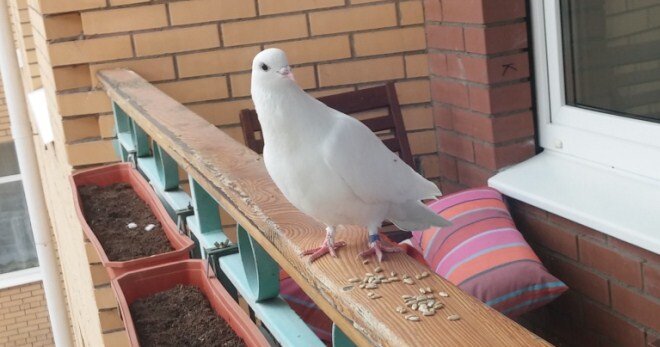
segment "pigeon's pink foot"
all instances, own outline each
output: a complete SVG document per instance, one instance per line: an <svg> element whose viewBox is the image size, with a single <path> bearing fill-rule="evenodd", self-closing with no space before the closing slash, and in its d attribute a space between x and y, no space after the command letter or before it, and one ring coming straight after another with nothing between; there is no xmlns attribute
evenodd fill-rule
<svg viewBox="0 0 660 347"><path fill-rule="evenodd" d="M316 248L307 250L302 252L300 256L312 255L309 259L310 263L329 253L333 257L337 257L337 256L335 251L341 247L346 246L346 241L331 242L327 237L323 243L321 247Z"/></svg>
<svg viewBox="0 0 660 347"><path fill-rule="evenodd" d="M400 248L395 246L388 246L384 244L379 240L378 240L371 243L370 249L367 250L360 253L359 254L360 257L365 258L376 255L378 262L381 262L383 257L383 253L398 253L404 251Z"/></svg>

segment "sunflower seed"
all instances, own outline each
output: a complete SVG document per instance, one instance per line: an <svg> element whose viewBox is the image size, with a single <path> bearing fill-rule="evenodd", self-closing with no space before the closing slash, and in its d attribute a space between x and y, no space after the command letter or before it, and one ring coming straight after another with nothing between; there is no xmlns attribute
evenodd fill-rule
<svg viewBox="0 0 660 347"><path fill-rule="evenodd" d="M459 315L455 314L453 315L451 315L446 318L451 321L456 321L460 319L461 317Z"/></svg>
<svg viewBox="0 0 660 347"><path fill-rule="evenodd" d="M412 310L417 310L419 306L418 305L417 303L413 303L411 307Z"/></svg>
<svg viewBox="0 0 660 347"><path fill-rule="evenodd" d="M382 298L382 296L378 294L376 294L370 297L371 299L375 299Z"/></svg>
<svg viewBox="0 0 660 347"><path fill-rule="evenodd" d="M390 271L390 277L396 277L397 275L397 273L392 271L391 273Z"/></svg>
<svg viewBox="0 0 660 347"><path fill-rule="evenodd" d="M387 279L391 282L394 282L399 281L401 280L397 277L390 277Z"/></svg>
<svg viewBox="0 0 660 347"><path fill-rule="evenodd" d="M401 298L405 300L406 299L410 299L413 297L409 295L401 295Z"/></svg>
<svg viewBox="0 0 660 347"><path fill-rule="evenodd" d="M368 258L367 260L363 260L362 264L363 263L365 265L369 263L369 262Z"/></svg>
<svg viewBox="0 0 660 347"><path fill-rule="evenodd" d="M444 304L440 303L438 303L438 302L434 304L433 307L433 308L437 310L437 309L441 309L444 308Z"/></svg>
<svg viewBox="0 0 660 347"><path fill-rule="evenodd" d="M435 310L429 310L422 313L424 314L422 315L427 316L431 316L435 315Z"/></svg>
<svg viewBox="0 0 660 347"><path fill-rule="evenodd" d="M439 296L444 297L449 297L449 294L445 292L442 291L438 293Z"/></svg>
<svg viewBox="0 0 660 347"><path fill-rule="evenodd" d="M421 294L425 294L426 292L424 288L420 288L418 289Z"/></svg>
<svg viewBox="0 0 660 347"><path fill-rule="evenodd" d="M410 276L406 274L405 273L402 277L403 279L407 279L411 277Z"/></svg>
<svg viewBox="0 0 660 347"><path fill-rule="evenodd" d="M427 306L432 307L434 306L435 302L434 300L430 299L426 302Z"/></svg>
<svg viewBox="0 0 660 347"><path fill-rule="evenodd" d="M390 283L391 281L390 280L386 278L386 279L381 280L381 283Z"/></svg>
<svg viewBox="0 0 660 347"><path fill-rule="evenodd" d="M379 273L383 271L381 267L379 266L375 268L374 271L375 273Z"/></svg>
<svg viewBox="0 0 660 347"><path fill-rule="evenodd" d="M417 280L421 280L422 279L421 275L415 275L415 277Z"/></svg>
<svg viewBox="0 0 660 347"><path fill-rule="evenodd" d="M432 294L428 294L426 295L427 299L433 299L434 297L434 295Z"/></svg>
<svg viewBox="0 0 660 347"><path fill-rule="evenodd" d="M370 277L374 277L374 274L369 272L367 272L366 271L365 276Z"/></svg>
<svg viewBox="0 0 660 347"><path fill-rule="evenodd" d="M423 312L428 310L428 308L426 304L425 303L421 303L420 305L419 303L418 310Z"/></svg>
<svg viewBox="0 0 660 347"><path fill-rule="evenodd" d="M410 321L419 321L420 319L419 317L412 315L408 316L406 316L406 319Z"/></svg>
<svg viewBox="0 0 660 347"><path fill-rule="evenodd" d="M429 275L430 274L426 271L425 271L421 273L421 277L424 278L428 277Z"/></svg>
<svg viewBox="0 0 660 347"><path fill-rule="evenodd" d="M377 293L369 291L368 293L367 291L367 296L370 297L371 297L373 296Z"/></svg>
<svg viewBox="0 0 660 347"><path fill-rule="evenodd" d="M408 278L407 278L403 280L404 283L409 285L413 285L414 283L414 281L412 279Z"/></svg>
<svg viewBox="0 0 660 347"><path fill-rule="evenodd" d="M354 286L353 285L349 285L342 288L343 291L348 291L354 288Z"/></svg>
<svg viewBox="0 0 660 347"><path fill-rule="evenodd" d="M365 288L368 289L374 289L378 288L378 285L374 283L369 283L365 285Z"/></svg>
<svg viewBox="0 0 660 347"><path fill-rule="evenodd" d="M396 311L401 314L404 314L408 312L408 310L406 308L402 307L397 307Z"/></svg>
<svg viewBox="0 0 660 347"><path fill-rule="evenodd" d="M135 223L131 222L132 223L128 223L127 226L130 229L134 229L138 227L139 226Z"/></svg>
<svg viewBox="0 0 660 347"><path fill-rule="evenodd" d="M156 226L153 224L148 224L144 229L145 231L149 231L153 230Z"/></svg>
<svg viewBox="0 0 660 347"><path fill-rule="evenodd" d="M353 283L357 283L361 281L359 278L350 278L348 281L348 282Z"/></svg>
<svg viewBox="0 0 660 347"><path fill-rule="evenodd" d="M364 289L366 285L364 284L360 284L359 287L360 289Z"/></svg>

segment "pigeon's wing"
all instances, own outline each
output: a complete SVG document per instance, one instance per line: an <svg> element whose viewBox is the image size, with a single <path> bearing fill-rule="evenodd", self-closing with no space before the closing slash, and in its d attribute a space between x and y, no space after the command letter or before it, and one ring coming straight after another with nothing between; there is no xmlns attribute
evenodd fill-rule
<svg viewBox="0 0 660 347"><path fill-rule="evenodd" d="M359 121L332 109L336 120L327 134L326 139L323 143L321 152L324 160L331 170L340 176L343 180L360 199L368 203L387 202L395 203L432 198L441 194L436 185L422 177L395 154L389 150L377 136L367 127Z"/></svg>

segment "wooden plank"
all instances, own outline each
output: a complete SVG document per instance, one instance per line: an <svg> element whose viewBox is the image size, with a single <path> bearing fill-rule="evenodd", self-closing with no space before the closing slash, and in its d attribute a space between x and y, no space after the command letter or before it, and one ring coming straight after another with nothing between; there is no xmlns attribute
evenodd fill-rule
<svg viewBox="0 0 660 347"><path fill-rule="evenodd" d="M377 291L384 297L377 300L369 299L364 291L357 289L343 291L348 279L373 270L373 261L365 266L356 254L367 247L367 233L363 228L343 227L338 230L337 239L347 241L348 245L339 251L339 258L325 257L311 264L299 256L302 250L318 246L325 237L324 226L297 210L285 199L268 176L261 157L179 103L167 96L133 72L125 70L106 70L98 74L111 98L145 130L164 150L228 211L339 327L356 345L413 346L533 346L549 344L509 319L464 293L447 281L434 274L421 281L421 285L449 293L450 297L444 300L446 307L433 317L425 317L419 322L410 322L394 311L394 307L401 304L401 294L413 294L419 286L408 286L400 282L381 286ZM429 270L404 254L389 255L382 266L385 271L413 275ZM445 319L448 314L459 314L462 318L456 322Z"/></svg>

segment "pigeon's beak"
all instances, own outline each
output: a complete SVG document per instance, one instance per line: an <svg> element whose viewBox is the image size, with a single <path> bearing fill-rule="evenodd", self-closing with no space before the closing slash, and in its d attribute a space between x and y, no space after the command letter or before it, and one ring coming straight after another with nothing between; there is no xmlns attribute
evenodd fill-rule
<svg viewBox="0 0 660 347"><path fill-rule="evenodd" d="M284 67L283 67L279 70L278 71L279 74L293 81L295 81L295 79L292 71L290 67L291 66L286 66Z"/></svg>

